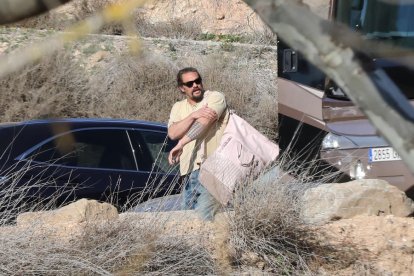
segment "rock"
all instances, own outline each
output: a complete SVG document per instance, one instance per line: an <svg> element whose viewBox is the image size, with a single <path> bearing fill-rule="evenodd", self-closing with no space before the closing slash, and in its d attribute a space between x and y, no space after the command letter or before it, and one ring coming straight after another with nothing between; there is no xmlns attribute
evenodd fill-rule
<svg viewBox="0 0 414 276"><path fill-rule="evenodd" d="M94 221L103 221L114 220L118 218L118 213L116 208L110 204L106 203L101 203L95 200L82 199L54 211L34 212L30 212L24 213L18 216L17 221L17 226L28 225L44 225L73 224Z"/></svg>
<svg viewBox="0 0 414 276"><path fill-rule="evenodd" d="M357 180L345 183L324 184L306 191L303 197L303 208L302 215L305 222L318 224L340 219L349 218L359 215L371 215L375 216L386 215L393 215L399 217L405 217L414 213L414 202L406 196L404 192L382 180L366 179L368 180Z"/></svg>

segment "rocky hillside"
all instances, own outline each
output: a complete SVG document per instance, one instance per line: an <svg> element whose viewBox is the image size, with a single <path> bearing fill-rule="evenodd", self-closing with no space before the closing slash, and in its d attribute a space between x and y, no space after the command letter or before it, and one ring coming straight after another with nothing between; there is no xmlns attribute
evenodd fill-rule
<svg viewBox="0 0 414 276"><path fill-rule="evenodd" d="M135 12L136 20L154 25L161 24L175 24L190 25L194 28L198 28L202 33L225 34L245 34L260 33L264 32L267 28L256 14L248 6L243 0L206 1L188 0L184 1L180 0L156 0L150 2ZM40 22L39 27L49 26L52 24L59 26L65 25L65 21L72 22L92 12L101 8L106 4L115 2L118 0L74 0L69 3L53 11L48 15L40 18ZM328 18L329 8L329 0L303 0L315 13L324 18Z"/></svg>

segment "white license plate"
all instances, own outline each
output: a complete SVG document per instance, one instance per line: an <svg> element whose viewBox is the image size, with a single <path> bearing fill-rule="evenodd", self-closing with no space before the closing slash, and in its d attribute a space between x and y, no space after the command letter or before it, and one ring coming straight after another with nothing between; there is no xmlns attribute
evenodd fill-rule
<svg viewBox="0 0 414 276"><path fill-rule="evenodd" d="M397 152L391 147L384 147L382 148L370 148L368 153L369 157L369 161L372 162L388 161L401 160L401 158Z"/></svg>

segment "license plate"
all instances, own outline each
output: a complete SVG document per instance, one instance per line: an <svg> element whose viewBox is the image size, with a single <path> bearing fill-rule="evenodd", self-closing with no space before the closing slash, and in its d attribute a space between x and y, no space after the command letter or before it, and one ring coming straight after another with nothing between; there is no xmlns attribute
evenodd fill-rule
<svg viewBox="0 0 414 276"><path fill-rule="evenodd" d="M369 161L372 162L388 161L401 160L401 158L397 152L391 147L384 147L382 148L370 148L368 153L369 157Z"/></svg>

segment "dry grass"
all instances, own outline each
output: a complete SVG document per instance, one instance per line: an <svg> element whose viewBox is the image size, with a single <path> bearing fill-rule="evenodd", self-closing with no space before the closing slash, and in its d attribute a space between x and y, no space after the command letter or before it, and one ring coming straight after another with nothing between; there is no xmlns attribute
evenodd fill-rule
<svg viewBox="0 0 414 276"><path fill-rule="evenodd" d="M305 223L301 216L301 197L305 191L331 178L322 179L317 182L308 182L310 178L305 172L293 179L285 178L288 174L279 169L283 167L280 163L251 183L245 185L236 192L234 200L234 215L230 221L230 246L234 263L243 268L248 267L259 267L267 272L282 275L313 274L319 266L334 267L346 267L355 262L357 257L352 245L341 245L335 248L324 243L325 234L317 228ZM279 162L289 162L287 156L282 156Z"/></svg>
<svg viewBox="0 0 414 276"><path fill-rule="evenodd" d="M0 274L83 275L134 275L138 274L161 275L216 275L225 272L230 274L247 273L258 273L284 275L312 274L321 266L330 271L354 264L358 258L351 245L340 245L334 248L324 243L324 233L312 226L303 223L301 216L301 195L308 189L320 183L307 182L307 176L284 182L280 180L287 175L279 171L278 165L252 182L237 190L232 208L227 215L221 216L221 222L229 227L216 229L221 233L212 240L219 244L214 245L216 252L205 242L209 237L200 232L180 233L176 231L165 232L169 216L160 216L156 213L137 219L124 218L117 221L89 223L75 226L80 231L68 232L67 228L56 225L43 228L39 225L17 229L12 232L3 224L0 233L0 241L2 248L0 255ZM283 155L280 162L289 162Z"/></svg>
<svg viewBox="0 0 414 276"><path fill-rule="evenodd" d="M20 181L28 169L33 169L34 165L30 164L15 173L8 173L5 182L1 182L2 190L0 194L0 243L2 247L0 254L0 274L9 275L147 275L187 275L191 274L202 275L209 275L216 274L216 266L210 252L203 245L194 242L204 240L200 233L192 233L185 235L178 235L165 232L165 228L169 220L167 216L159 217L156 212L151 216L142 215L139 219L132 219L125 217L112 221L88 221L81 223L67 223L66 221L50 224L34 219L30 221L30 225L22 224L13 224L17 216L23 212L32 211L50 211L56 209L56 199L63 195L65 187L61 187L49 197L35 202L26 202L26 197L33 195L30 191L54 186L53 182L41 181L27 183L23 186ZM135 194L135 201L134 205L141 200L142 194ZM153 183L148 183L147 189L151 189Z"/></svg>
<svg viewBox="0 0 414 276"><path fill-rule="evenodd" d="M134 16L134 21L136 29L140 36L145 37L163 37L177 39L191 39L195 40L199 38L199 37L202 32L201 28L198 22L192 22L190 23L179 20L173 20L170 22L156 22L158 23L149 22L142 14L138 9Z"/></svg>
<svg viewBox="0 0 414 276"><path fill-rule="evenodd" d="M39 183L28 183L24 186L20 186L19 183L23 174L22 172L18 173L8 173L8 175L6 170L7 179L0 180L1 189L0 196L0 227L7 225L14 222L18 214L31 211L38 211L44 208L47 209L51 209L52 205L54 208L54 201L48 202L43 205L41 201L31 205L28 201L32 192L39 189L43 186L44 187L49 183L45 183L45 186ZM26 170L26 168L22 168L22 171Z"/></svg>
<svg viewBox="0 0 414 276"><path fill-rule="evenodd" d="M0 80L0 115L1 121L17 121L35 118L56 117L82 117L86 115L88 110L87 105L89 99L85 97L88 86L88 80L84 73L79 69L79 65L73 61L73 57L69 54L62 51L37 64L27 67L22 71L8 76Z"/></svg>
<svg viewBox="0 0 414 276"><path fill-rule="evenodd" d="M261 45L277 45L277 35L274 33L269 29L265 29L264 31L260 32L255 31L251 34L245 36L242 41L244 43L256 44Z"/></svg>
<svg viewBox="0 0 414 276"><path fill-rule="evenodd" d="M222 91L226 96L227 102L230 108L235 110L237 114L245 119L257 129L267 136L272 139L276 137L277 109L276 84L271 82L267 76L256 75L253 67L249 62L249 58L241 53L239 54L234 54L234 58L219 55L211 57L207 60L202 59L198 62L194 62L200 69L205 80L205 86L214 90Z"/></svg>
<svg viewBox="0 0 414 276"><path fill-rule="evenodd" d="M57 169L50 168L30 162L20 161L8 167L4 165L0 167L1 172L0 187L1 185L0 196L0 227L14 223L18 215L25 212L30 212L56 209L62 206L63 202L67 202L73 194L75 189L80 188L70 185L69 181L57 186L53 175ZM47 193L48 197L43 196Z"/></svg>
<svg viewBox="0 0 414 276"><path fill-rule="evenodd" d="M140 262L135 259L129 261L134 265L141 264L142 268L139 270L142 274L149 275L217 275L217 270L215 262L207 248L200 244L196 244L184 236L176 236L172 237L164 237L158 240L153 246L153 250L147 260L143 262ZM122 270L122 273L128 273L125 275L130 275L132 271L127 267Z"/></svg>
<svg viewBox="0 0 414 276"><path fill-rule="evenodd" d="M77 229L67 230L56 225L47 229L36 225L26 229L16 228L12 232L3 230L0 234L0 241L2 245L2 251L0 255L0 273L11 275L138 275L213 275L216 270L212 257L201 245L190 243L194 236L170 236L162 234L162 227L165 222L155 217L139 222L124 220L109 222L92 222L82 225L76 225ZM64 238L70 234L71 238Z"/></svg>
<svg viewBox="0 0 414 276"><path fill-rule="evenodd" d="M217 275L217 267L211 254L203 243L196 243L204 239L201 233L177 234L165 232L165 228L170 218L168 216L144 215L136 219L124 217L114 221L89 221L77 224L63 222L45 225L41 220L32 220L30 225L14 225L10 223L19 213L29 211L48 211L57 207L46 203L46 199L38 205L22 205L24 197L28 194L30 188L46 187L52 184L47 182L40 182L35 185L17 185L20 178L13 174L9 174L7 180L15 183L6 190L3 182L0 206L2 208L0 224L0 243L2 247L0 254L0 274L9 275L144 275ZM50 197L54 199L61 195L58 191ZM20 176L24 174L22 169ZM2 209L7 206L7 210Z"/></svg>
<svg viewBox="0 0 414 276"><path fill-rule="evenodd" d="M276 122L277 118L275 87L271 85L262 88L263 80L255 74L252 65L249 65L249 57L240 57L236 60L230 57L215 55L196 57L190 57L174 61L158 56L147 54L138 57L125 54L113 57L104 68L87 73L71 55L62 51L39 63L27 67L22 71L9 76L0 80L0 92L2 96L0 100L0 121L16 121L39 118L56 117L96 117L137 119L153 121L167 122L172 104L183 97L176 87L175 76L179 68L186 66L194 66L198 67L204 79L205 88L221 91L225 94L229 105L254 126L271 138L276 138Z"/></svg>
<svg viewBox="0 0 414 276"><path fill-rule="evenodd" d="M173 64L162 58L153 56L133 57L126 55L122 55L117 57L110 63L106 69L99 72L91 82L90 92L92 93L91 110L94 116L101 117L130 118L137 118L145 120L167 122L170 109L174 102L180 99L180 94L175 87L175 82L174 78L177 67Z"/></svg>

